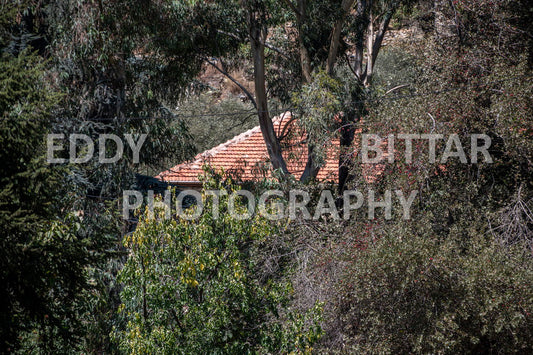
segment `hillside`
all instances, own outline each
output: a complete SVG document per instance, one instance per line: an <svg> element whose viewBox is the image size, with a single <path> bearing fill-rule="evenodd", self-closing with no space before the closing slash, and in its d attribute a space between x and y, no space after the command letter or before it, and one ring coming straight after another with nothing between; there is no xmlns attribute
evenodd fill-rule
<svg viewBox="0 0 533 355"><path fill-rule="evenodd" d="M126 1L28 0L0 3L0 161L0 354L533 354L533 8L526 0L437 0L403 1L309 0Z"/></svg>

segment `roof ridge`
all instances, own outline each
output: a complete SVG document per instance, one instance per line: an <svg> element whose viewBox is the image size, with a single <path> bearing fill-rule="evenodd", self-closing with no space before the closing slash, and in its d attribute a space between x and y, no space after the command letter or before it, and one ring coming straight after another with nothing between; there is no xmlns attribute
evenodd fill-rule
<svg viewBox="0 0 533 355"><path fill-rule="evenodd" d="M258 125L250 129L235 136L227 141L220 144L216 146L197 155L198 158L193 161L199 160L202 158L210 157L220 152L225 150L229 146L238 143L247 138L253 134L259 132L261 132L260 125ZM273 124L280 123L277 121L282 121L288 113L290 119L291 116L291 112L287 111L273 118L272 119Z"/></svg>
<svg viewBox="0 0 533 355"><path fill-rule="evenodd" d="M261 129L259 125L250 129L235 136L227 141L216 146L199 154L199 157L203 158L213 156L213 155L225 150L229 146L236 143L240 142Z"/></svg>
<svg viewBox="0 0 533 355"><path fill-rule="evenodd" d="M261 132L260 125L257 125L250 129L237 135L230 139L214 147L196 155L191 161L180 164L169 169L159 174L158 176L166 174L164 173L176 172L185 165L189 166L202 163L209 158L225 150L230 146L234 144L238 143L250 137L253 133ZM278 124L288 117L289 120L292 116L291 111L287 111L283 113L272 118L273 124Z"/></svg>

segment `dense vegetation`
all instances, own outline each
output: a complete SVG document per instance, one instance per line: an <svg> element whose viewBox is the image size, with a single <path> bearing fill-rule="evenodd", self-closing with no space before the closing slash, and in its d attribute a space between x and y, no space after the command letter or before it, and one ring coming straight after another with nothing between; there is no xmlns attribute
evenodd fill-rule
<svg viewBox="0 0 533 355"><path fill-rule="evenodd" d="M0 353L232 353L533 353L533 121L533 7L525 0L390 1L310 0L260 1L134 1L29 0L0 3L0 125L1 129L0 220ZM140 208L132 218L122 219L123 190L147 191L138 175L154 175L259 123L267 143L276 178L237 185L221 172L209 170L202 192L204 212L199 219L167 218L164 209ZM291 188L309 192L313 205L324 188L337 192L336 201L341 206L343 190L374 191L379 197L389 190L418 191L407 221L396 204L390 219L378 207L376 217L368 220L367 201L346 220L325 216L311 221L301 215L274 221L258 215L243 220L227 211L228 196L222 194L217 204L207 190L252 191L257 199L266 189L280 190L276 203L288 205ZM405 141L396 140L396 159L381 163L382 173L369 181L360 157L347 147L359 140L358 130L383 136L402 133L456 135L470 153L472 133L489 135L491 161L432 160L428 141L413 140L411 160L404 157ZM68 137L54 157L68 159L64 164L49 164L47 134L84 134L96 141L102 134L131 135L136 142L147 133L139 163L127 147L118 163L99 163L99 152L83 164L69 163ZM288 175L281 151L286 148L271 132L273 115L290 109L307 133L308 156L303 176ZM340 141L339 181L314 181L332 141ZM446 147L446 138L435 142L437 158ZM102 148L109 158L116 150L110 143ZM246 211L245 199L235 200L237 210Z"/></svg>

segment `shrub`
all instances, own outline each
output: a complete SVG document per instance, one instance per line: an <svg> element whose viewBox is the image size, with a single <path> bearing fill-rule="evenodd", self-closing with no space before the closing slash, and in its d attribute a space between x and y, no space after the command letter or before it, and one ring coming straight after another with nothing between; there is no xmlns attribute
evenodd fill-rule
<svg viewBox="0 0 533 355"><path fill-rule="evenodd" d="M479 238L472 240L466 248L450 240L443 242L424 236L412 236L400 238L396 235L388 234L364 250L358 249L345 271L344 284L340 289L342 296L337 311L343 315L344 331L352 350L364 352L395 353L525 353L533 351L533 331L531 314L533 310L532 271L533 264L531 258L524 255L521 249L504 249L496 243Z"/></svg>
<svg viewBox="0 0 533 355"><path fill-rule="evenodd" d="M285 308L288 304L291 285L281 279L270 277L262 277L255 254L257 247L277 231L276 225L257 215L251 219L239 220L231 216L227 209L227 197L221 195L217 219L213 212L213 201L204 194L204 211L198 219L189 221L181 219L163 219L164 213L152 217L148 212L141 216L136 231L125 239L125 244L131 251L129 258L119 277L124 286L121 296L123 302L119 309L125 321L125 327L115 330L114 335L123 351L135 353L189 354L193 353L308 352L320 334L320 329L310 317L318 321L320 310L318 304L308 315L292 313ZM207 182L206 188L224 189L230 194L236 187L226 180L225 187L219 182ZM237 208L244 210L246 201L238 201Z"/></svg>

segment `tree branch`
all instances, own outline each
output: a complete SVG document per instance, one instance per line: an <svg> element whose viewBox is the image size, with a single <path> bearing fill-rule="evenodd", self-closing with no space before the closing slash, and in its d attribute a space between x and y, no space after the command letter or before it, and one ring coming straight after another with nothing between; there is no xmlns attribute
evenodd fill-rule
<svg viewBox="0 0 533 355"><path fill-rule="evenodd" d="M207 58L203 58L204 62L205 61L218 71L229 79L239 87L245 94L251 102L256 109L257 109L257 105L253 95L240 83L234 78L226 71L222 69L212 62Z"/></svg>
<svg viewBox="0 0 533 355"><path fill-rule="evenodd" d="M359 81L359 79L358 75L355 71L350 62L350 59L347 53L345 53L345 59L347 63L347 65L350 70Z"/></svg>
<svg viewBox="0 0 533 355"><path fill-rule="evenodd" d="M301 14L296 7L292 2L291 0L283 0L283 1L297 16L301 16Z"/></svg>
<svg viewBox="0 0 533 355"><path fill-rule="evenodd" d="M289 56L278 47L275 46L267 42L263 44L266 45L264 46L276 52L286 59L289 59ZM237 34L228 32L221 30L217 30L218 33L231 37L240 41L247 41L247 39L241 37Z"/></svg>
<svg viewBox="0 0 533 355"><path fill-rule="evenodd" d="M293 121L297 120L296 116L291 113L291 117L287 120L281 131L277 136L278 136L278 140L281 141L288 135L291 127L290 127ZM286 114L282 114L282 119L279 124L278 127L281 127L283 122L284 116Z"/></svg>
<svg viewBox="0 0 533 355"><path fill-rule="evenodd" d="M328 53L328 58L327 63L326 70L328 74L332 74L336 60L337 55L340 42L340 38L345 17L349 10L352 6L356 0L343 0L341 5L342 9L342 14L340 18L335 22L332 33L331 38L330 47Z"/></svg>
<svg viewBox="0 0 533 355"><path fill-rule="evenodd" d="M272 50L276 52L286 59L290 59L288 55L281 50L280 48L276 47L273 45L267 42L265 43L265 47Z"/></svg>
<svg viewBox="0 0 533 355"><path fill-rule="evenodd" d="M217 32L221 34L223 34L227 36L231 37L240 41L243 41L247 39L245 38L240 37L238 34L228 32L218 29Z"/></svg>
<svg viewBox="0 0 533 355"><path fill-rule="evenodd" d="M388 28L390 21L395 10L396 9L391 9L384 17L380 24L379 28L374 41L372 48L372 66L374 66L376 60L380 49L381 47L384 36Z"/></svg>
<svg viewBox="0 0 533 355"><path fill-rule="evenodd" d="M405 87L407 87L411 84L403 84L392 88L385 92L385 96L386 95L392 92Z"/></svg>

